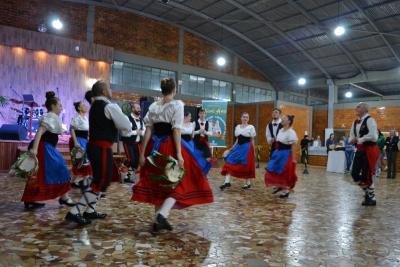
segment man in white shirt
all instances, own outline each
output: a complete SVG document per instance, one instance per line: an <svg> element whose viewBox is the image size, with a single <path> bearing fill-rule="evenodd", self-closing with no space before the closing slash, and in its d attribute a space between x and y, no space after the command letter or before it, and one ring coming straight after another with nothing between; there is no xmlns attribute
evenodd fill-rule
<svg viewBox="0 0 400 267"><path fill-rule="evenodd" d="M270 157L272 154L273 150L275 150L276 142L276 138L279 132L279 131L282 127L281 120L280 115L281 117L281 110L277 108L275 108L272 113L272 122L269 123L266 128L266 133L267 141L270 146Z"/></svg>
<svg viewBox="0 0 400 267"><path fill-rule="evenodd" d="M98 213L95 209L101 193L106 191L110 183L113 165L113 159L112 144L116 141L118 134L118 130L124 137L133 136L132 125L127 116L122 111L118 105L110 102L112 94L109 85L103 81L98 81L92 86L92 91L94 98L89 114L89 142L87 146L87 151L93 173L93 179L82 192L82 196L77 204L66 214L66 220L83 225L89 224L93 219L104 219L107 215L103 213Z"/></svg>
<svg viewBox="0 0 400 267"><path fill-rule="evenodd" d="M194 144L195 142L197 148L202 151L203 157L207 159L209 161L211 157L211 152L209 146L208 140L208 136L212 136L212 131L210 131L209 123L206 119L206 114L205 109L201 108L198 113L199 119L195 122L194 139Z"/></svg>
<svg viewBox="0 0 400 267"><path fill-rule="evenodd" d="M380 152L376 143L378 138L377 122L368 114L368 104L360 102L356 107L356 112L359 118L359 119L354 122L351 128L349 140L350 144L355 144L357 148L353 163L352 176L355 182L357 182L365 192L365 198L361 205L366 206L375 206L376 204L374 182L376 178L375 174L376 168L375 168Z"/></svg>
<svg viewBox="0 0 400 267"><path fill-rule="evenodd" d="M138 168L139 162L139 147L141 140L144 135L145 131L145 125L143 121L140 117L141 111L141 106L137 103L131 103L131 113L128 117L132 125L132 129L133 135L126 137L121 137L124 147L125 152L127 157L127 161L126 164L130 169L128 173L128 177L124 181L128 183L133 183L136 181L136 177L135 173Z"/></svg>

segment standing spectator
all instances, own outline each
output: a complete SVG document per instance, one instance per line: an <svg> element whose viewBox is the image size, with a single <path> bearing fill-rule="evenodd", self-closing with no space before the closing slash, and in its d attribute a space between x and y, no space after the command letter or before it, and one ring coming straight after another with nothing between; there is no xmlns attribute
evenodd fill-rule
<svg viewBox="0 0 400 267"><path fill-rule="evenodd" d="M308 163L308 149L310 142L312 142L314 141L309 139L308 135L304 135L304 137L301 141L300 146L301 144L301 163L306 163L306 159Z"/></svg>
<svg viewBox="0 0 400 267"><path fill-rule="evenodd" d="M398 148L399 137L395 135L395 131L393 130L391 131L390 132L390 136L386 139L385 146L386 144L387 162L388 169L387 172L387 178L390 179L394 179L396 175L396 163Z"/></svg>
<svg viewBox="0 0 400 267"><path fill-rule="evenodd" d="M379 177L382 170L383 170L383 166L382 164L385 153L384 149L386 140L385 139L385 138L381 131L378 128L378 137L377 144L380 151L379 157L377 162L376 165L376 176Z"/></svg>
<svg viewBox="0 0 400 267"><path fill-rule="evenodd" d="M327 153L330 153L328 152L334 150L336 143L336 141L334 139L334 135L333 133L331 134L330 135L329 139L327 139L326 144L327 149Z"/></svg>
<svg viewBox="0 0 400 267"><path fill-rule="evenodd" d="M349 172L351 167L354 156L354 153L355 149L354 145L350 144L348 136L347 138L345 134L343 137L344 146L345 150L346 162L346 171Z"/></svg>

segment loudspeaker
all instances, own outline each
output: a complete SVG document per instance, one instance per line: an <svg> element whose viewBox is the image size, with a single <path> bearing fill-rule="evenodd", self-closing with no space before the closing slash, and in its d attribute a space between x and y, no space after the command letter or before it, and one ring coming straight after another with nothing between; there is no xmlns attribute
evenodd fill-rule
<svg viewBox="0 0 400 267"><path fill-rule="evenodd" d="M16 124L3 124L1 128L0 129L0 139L7 140L25 140L27 135L27 131L26 128L20 125Z"/></svg>

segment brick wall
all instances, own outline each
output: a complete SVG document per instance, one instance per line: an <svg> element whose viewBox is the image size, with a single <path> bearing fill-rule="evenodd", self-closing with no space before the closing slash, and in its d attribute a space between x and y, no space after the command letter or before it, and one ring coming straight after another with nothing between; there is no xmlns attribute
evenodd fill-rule
<svg viewBox="0 0 400 267"><path fill-rule="evenodd" d="M228 53L224 52L224 50L216 45L190 33L186 32L184 35L184 64L216 71L232 74L233 70L232 68L233 62L233 56ZM221 67L217 66L216 61L217 56L222 54L226 57L227 63L225 67Z"/></svg>
<svg viewBox="0 0 400 267"><path fill-rule="evenodd" d="M265 77L260 73L252 68L251 66L244 61L240 59L238 59L238 76L241 76L245 78L263 81L267 81Z"/></svg>
<svg viewBox="0 0 400 267"><path fill-rule="evenodd" d="M39 25L45 23L48 29L47 33L55 34L66 37L79 40L86 40L87 26L86 28L87 16L87 6L81 4L69 3L53 0L2 0L0 3L0 24L29 30L33 31L37 31ZM50 26L51 20L54 17L59 17L64 23L64 28L60 31L53 30Z"/></svg>
<svg viewBox="0 0 400 267"><path fill-rule="evenodd" d="M325 135L325 128L329 127L328 126L328 114L327 110L314 110L313 113L313 123L312 127L313 137L314 137L320 136L322 141L323 140Z"/></svg>
<svg viewBox="0 0 400 267"><path fill-rule="evenodd" d="M178 62L179 36L179 29L174 26L165 24L161 22L126 12L113 10L106 8L96 7L95 24L95 31L94 36L95 42L101 44L113 47L117 50L121 50L130 53L168 61Z"/></svg>
<svg viewBox="0 0 400 267"><path fill-rule="evenodd" d="M399 116L400 112L400 106L395 107L387 107L384 109L374 108L370 108L369 114L377 120L378 128L382 131L388 131L394 129L400 130ZM352 109L335 109L334 118L334 128L338 129L342 128L343 129L349 129L356 118L355 109L351 108Z"/></svg>

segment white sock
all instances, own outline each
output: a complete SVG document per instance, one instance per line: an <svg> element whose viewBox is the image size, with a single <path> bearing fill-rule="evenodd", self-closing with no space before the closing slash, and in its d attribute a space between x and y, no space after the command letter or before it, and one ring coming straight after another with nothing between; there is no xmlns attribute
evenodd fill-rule
<svg viewBox="0 0 400 267"><path fill-rule="evenodd" d="M231 182L231 178L229 174L228 173L225 177L225 179L224 184L229 183Z"/></svg>
<svg viewBox="0 0 400 267"><path fill-rule="evenodd" d="M244 185L244 186L251 185L251 181L248 179L246 179Z"/></svg>
<svg viewBox="0 0 400 267"><path fill-rule="evenodd" d="M170 197L165 200L158 213L162 215L163 217L168 218L170 210L171 210L174 205L175 205L176 201L174 198Z"/></svg>
<svg viewBox="0 0 400 267"><path fill-rule="evenodd" d="M91 206L94 208L95 208L97 201L97 195L94 193L90 191L85 191L87 192L84 192L79 201L75 206L70 209L70 213L75 214L80 214L86 207L86 212L92 212L95 210L89 207Z"/></svg>

